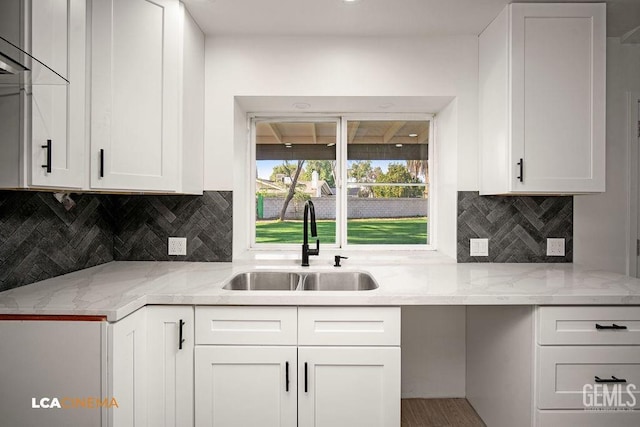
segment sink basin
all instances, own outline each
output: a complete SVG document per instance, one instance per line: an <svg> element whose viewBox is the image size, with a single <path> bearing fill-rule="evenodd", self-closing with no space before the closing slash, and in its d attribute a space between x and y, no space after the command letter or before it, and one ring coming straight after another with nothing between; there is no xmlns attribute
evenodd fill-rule
<svg viewBox="0 0 640 427"><path fill-rule="evenodd" d="M263 272L252 272L242 273L234 276L222 289L231 290L260 291L291 291L296 290L301 279L301 274L286 272L265 271Z"/></svg>
<svg viewBox="0 0 640 427"><path fill-rule="evenodd" d="M302 290L309 291L363 291L376 289L379 286L370 274L361 272L321 272L317 273L309 273L303 278Z"/></svg>

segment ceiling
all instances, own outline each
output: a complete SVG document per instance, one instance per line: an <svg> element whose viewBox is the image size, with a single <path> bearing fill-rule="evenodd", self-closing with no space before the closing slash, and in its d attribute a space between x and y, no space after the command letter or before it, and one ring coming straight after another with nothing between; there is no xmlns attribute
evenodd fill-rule
<svg viewBox="0 0 640 427"><path fill-rule="evenodd" d="M421 121L393 120L379 120L375 121L347 121L348 144L428 144L429 122L425 120ZM265 121L256 123L256 144L278 144L282 145L305 144L316 144L332 146L336 145L336 135L337 131L335 122L290 122L284 121L278 122Z"/></svg>
<svg viewBox="0 0 640 427"><path fill-rule="evenodd" d="M257 35L280 36L426 36L449 35L477 35L490 23L510 0L358 0L351 2L338 0L183 0L191 14L207 35ZM619 37L640 26L640 0L605 0L608 6L607 33L609 37ZM550 2L550 0L525 0L521 2ZM561 0L565 2L588 2L591 0Z"/></svg>

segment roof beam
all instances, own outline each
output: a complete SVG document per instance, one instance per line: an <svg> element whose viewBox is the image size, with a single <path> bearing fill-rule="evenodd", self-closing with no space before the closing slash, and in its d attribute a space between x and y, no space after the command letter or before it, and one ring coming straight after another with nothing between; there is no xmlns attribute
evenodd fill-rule
<svg viewBox="0 0 640 427"><path fill-rule="evenodd" d="M383 143L389 143L389 142L406 123L407 122L401 121L395 121L397 122L392 122L391 126L389 128L385 133L383 137Z"/></svg>
<svg viewBox="0 0 640 427"><path fill-rule="evenodd" d="M348 123L352 125L351 127L352 128L348 130L348 143L352 143L354 141L357 131L359 127L360 123L359 121L353 121Z"/></svg>
<svg viewBox="0 0 640 427"><path fill-rule="evenodd" d="M281 132L278 130L277 125L276 123L268 123L269 128L276 139L278 143L283 143L282 138Z"/></svg>
<svg viewBox="0 0 640 427"><path fill-rule="evenodd" d="M422 144L426 142L428 138L429 133L429 129L428 127L421 132L420 133L417 138L417 142L418 144Z"/></svg>

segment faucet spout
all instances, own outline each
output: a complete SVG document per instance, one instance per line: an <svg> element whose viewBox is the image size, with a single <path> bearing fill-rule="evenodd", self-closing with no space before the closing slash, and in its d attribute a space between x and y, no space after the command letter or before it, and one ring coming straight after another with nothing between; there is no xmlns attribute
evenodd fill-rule
<svg viewBox="0 0 640 427"><path fill-rule="evenodd" d="M317 237L317 227L316 222L315 209L312 201L308 200L305 204L303 216L303 234L302 257L302 266L309 266L309 256L317 256L319 253L319 248L320 244L319 239L316 239L316 249L309 249L309 218L310 216L311 237Z"/></svg>

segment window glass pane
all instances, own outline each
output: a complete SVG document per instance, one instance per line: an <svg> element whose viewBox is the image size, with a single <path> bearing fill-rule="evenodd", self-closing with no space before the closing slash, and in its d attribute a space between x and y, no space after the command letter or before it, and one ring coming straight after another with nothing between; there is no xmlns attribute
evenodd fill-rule
<svg viewBox="0 0 640 427"><path fill-rule="evenodd" d="M347 243L355 245L364 244L428 244L429 185L428 180L428 150L430 121L348 121L347 128Z"/></svg>
<svg viewBox="0 0 640 427"><path fill-rule="evenodd" d="M256 219L255 242L278 244L294 243L303 244L303 216L304 206L307 200L313 201L316 213L318 237L322 244L336 243L336 159L337 121L278 122L268 121L257 121L255 125L256 145Z"/></svg>

